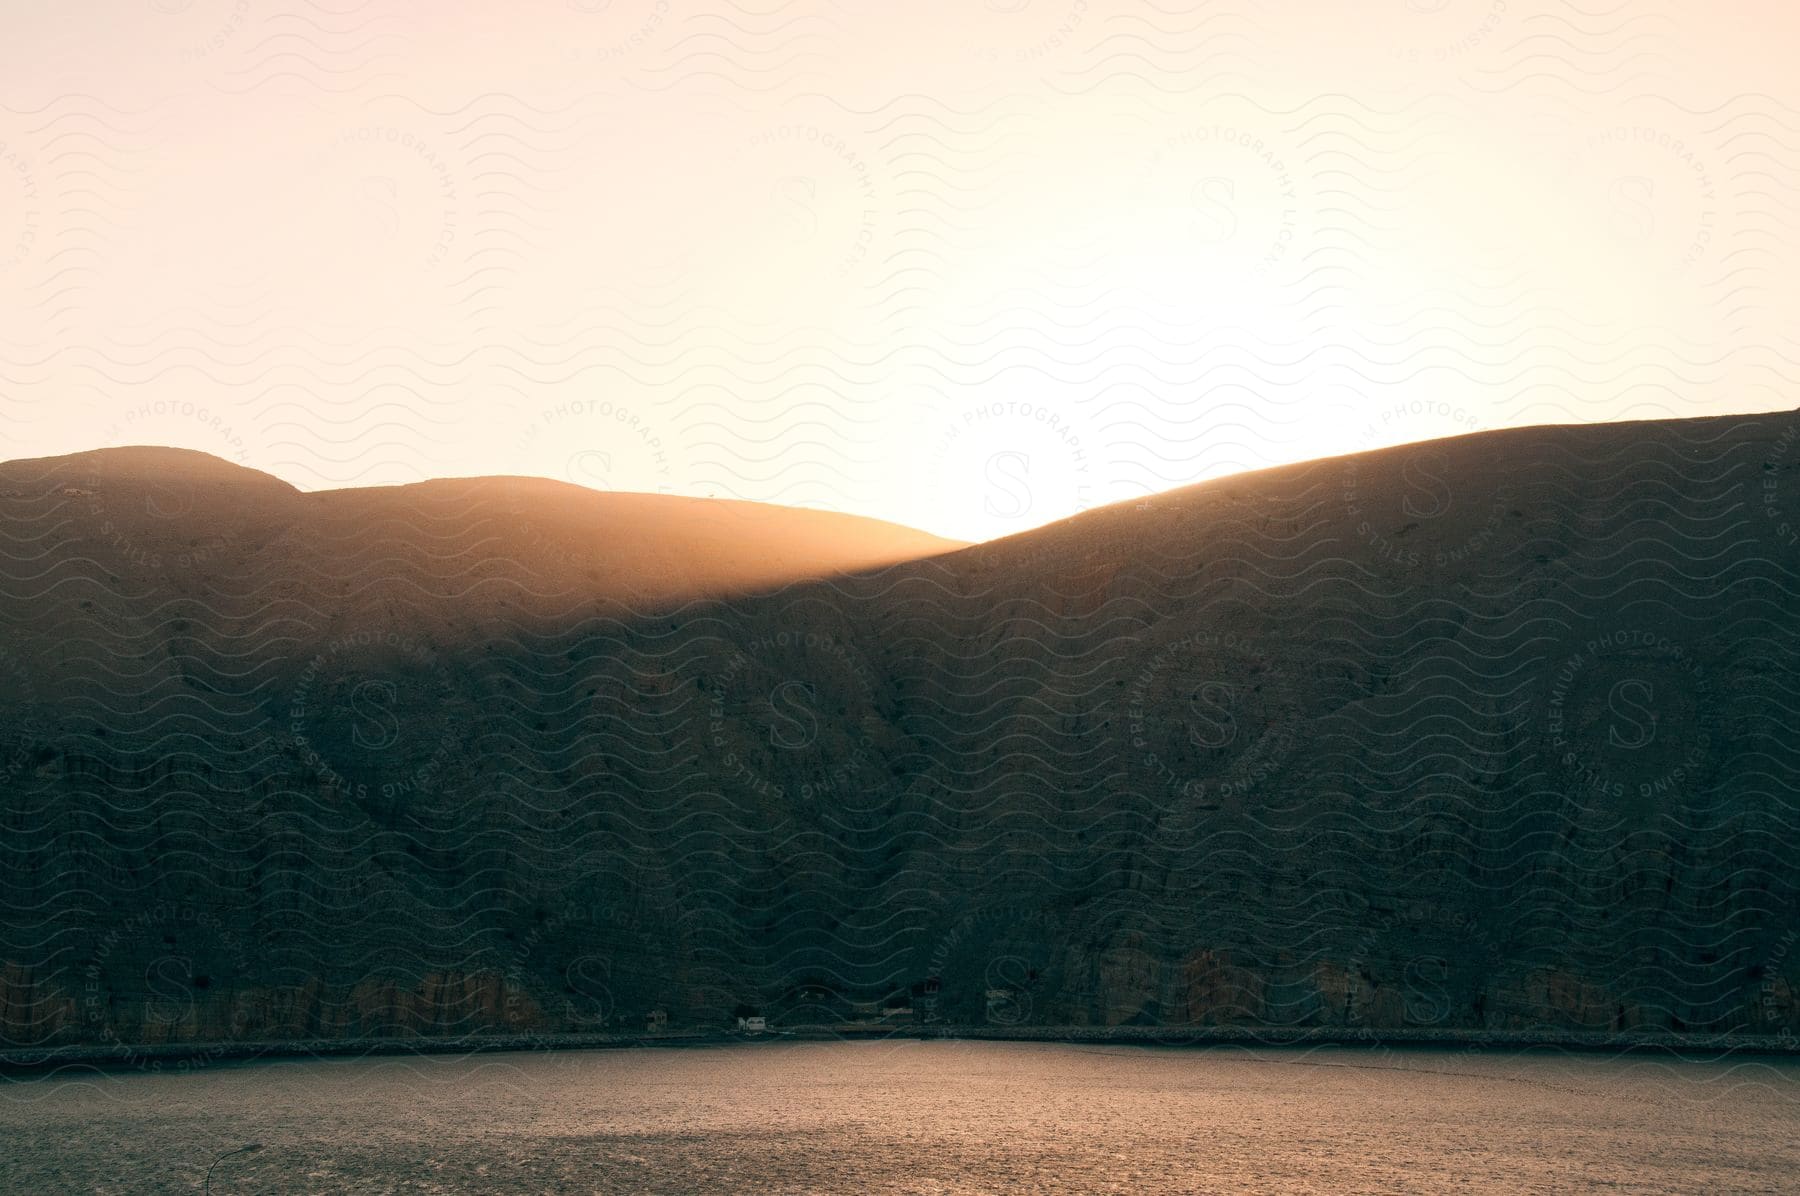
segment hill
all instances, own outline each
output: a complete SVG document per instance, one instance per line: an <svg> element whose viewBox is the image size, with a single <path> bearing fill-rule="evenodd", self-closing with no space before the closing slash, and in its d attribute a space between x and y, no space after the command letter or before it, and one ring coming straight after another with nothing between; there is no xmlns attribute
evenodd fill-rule
<svg viewBox="0 0 1800 1196"><path fill-rule="evenodd" d="M952 1024L1787 1033L1800 1028L1792 847L1800 820L1799 418L1781 415L1502 431L1240 475L969 548L835 517L490 479L310 496L208 458L96 454L0 466L0 618L5 619L0 756L0 1008L11 1045L576 1031L639 1025L657 1009L675 1026L718 1026L741 1004L784 1024L933 1017Z"/></svg>

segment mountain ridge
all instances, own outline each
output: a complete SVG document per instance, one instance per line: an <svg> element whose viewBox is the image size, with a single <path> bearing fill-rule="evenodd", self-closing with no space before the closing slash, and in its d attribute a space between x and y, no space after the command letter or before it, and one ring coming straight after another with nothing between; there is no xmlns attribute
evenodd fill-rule
<svg viewBox="0 0 1800 1196"><path fill-rule="evenodd" d="M97 563L110 564L109 549L127 565L188 567L199 548L221 549L226 540L259 551L285 537L315 534L357 551L384 525L475 559L503 560L508 541L531 540L510 558L571 590L580 565L606 595L650 603L771 588L784 583L955 551L962 544L893 523L836 513L728 500L602 491L547 479L506 476L434 479L401 485L301 491L276 477L205 453L139 446L0 463L0 488L17 502L33 491L40 500L77 499L58 508L68 534L86 527ZM200 521L185 518L199 504L211 504Z"/></svg>
<svg viewBox="0 0 1800 1196"><path fill-rule="evenodd" d="M233 552L121 573L72 530L93 496L9 500L0 564L4 689L4 1031L12 1046L596 1031L666 1014L673 1027L715 1027L745 1003L787 1026L863 1020L888 1003L949 1024L1329 1028L1373 1031L1789 1034L1800 1028L1791 844L1800 820L1800 629L1793 415L1512 430L1279 468L1098 510L1020 537L767 590L642 606L607 599L581 571L534 567L454 503L405 524L258 542L252 518ZM175 544L197 539L192 516L168 508Z"/></svg>

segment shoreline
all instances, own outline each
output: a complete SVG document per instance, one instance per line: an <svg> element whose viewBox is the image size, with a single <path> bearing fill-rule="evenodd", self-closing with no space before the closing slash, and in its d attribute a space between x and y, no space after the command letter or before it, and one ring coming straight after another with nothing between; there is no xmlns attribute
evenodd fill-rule
<svg viewBox="0 0 1800 1196"><path fill-rule="evenodd" d="M0 1049L0 1073L39 1072L78 1067L100 1070L195 1071L212 1064L338 1057L377 1057L607 1049L705 1047L783 1042L954 1041L1028 1042L1070 1045L1124 1045L1178 1047L1398 1047L1477 1051L1556 1050L1610 1055L1649 1052L1676 1055L1756 1055L1800 1058L1800 1041L1790 1035L1696 1034L1650 1031L1614 1033L1557 1030L1527 1031L1378 1030L1322 1027L1017 1026L849 1025L800 1027L756 1032L722 1030L605 1034L483 1034L462 1036L170 1043L130 1046L95 1044Z"/></svg>

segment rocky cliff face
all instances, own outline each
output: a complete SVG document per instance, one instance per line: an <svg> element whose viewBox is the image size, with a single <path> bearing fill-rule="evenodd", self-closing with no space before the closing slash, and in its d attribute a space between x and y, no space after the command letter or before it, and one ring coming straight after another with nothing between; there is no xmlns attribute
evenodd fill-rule
<svg viewBox="0 0 1800 1196"><path fill-rule="evenodd" d="M743 1003L786 1023L865 1019L887 1006L959 1024L1638 1029L1791 1033L1799 1028L1800 829L1800 421L1770 416L1493 433L1250 475L1094 512L1028 535L908 564L740 596L642 598L646 553L617 522L578 548L555 497L485 488L330 503L223 464L175 493L93 455L0 468L0 724L0 1032L9 1046L638 1028L657 1009L675 1026L720 1026Z"/></svg>

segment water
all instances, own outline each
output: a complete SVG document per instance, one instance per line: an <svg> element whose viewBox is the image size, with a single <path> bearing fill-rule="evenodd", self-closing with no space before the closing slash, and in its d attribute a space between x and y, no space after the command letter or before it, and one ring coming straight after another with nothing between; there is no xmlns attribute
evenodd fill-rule
<svg viewBox="0 0 1800 1196"><path fill-rule="evenodd" d="M252 1141L262 1149L221 1159L213 1173L214 1193L361 1192L1085 1192L1800 1191L1800 1064L1749 1058L1703 1063L1572 1055L1338 1048L1308 1050L1175 1049L955 1042L770 1043L737 1046L214 1065L192 1074L88 1073L0 1082L0 1186L9 1192L194 1192L217 1155Z"/></svg>

